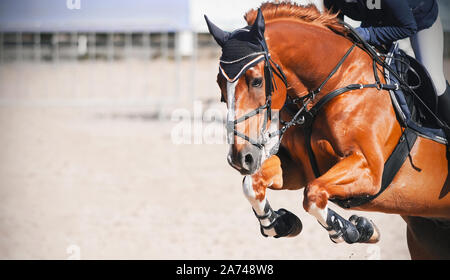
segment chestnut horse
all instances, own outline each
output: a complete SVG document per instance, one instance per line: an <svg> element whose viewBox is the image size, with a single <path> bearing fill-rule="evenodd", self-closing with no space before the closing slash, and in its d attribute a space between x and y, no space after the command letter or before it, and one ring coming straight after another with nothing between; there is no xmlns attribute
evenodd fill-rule
<svg viewBox="0 0 450 280"><path fill-rule="evenodd" d="M217 79L222 95L228 106L228 128L232 130L230 151L228 157L228 162L244 176L243 189L260 223L262 235L277 237L297 235L301 230L301 222L295 215L284 209L273 211L266 198L266 189L304 189L303 207L328 230L332 241L352 243L356 242L373 243L380 239L379 231L372 222L365 218L353 215L348 221L329 208L329 200L369 196L375 195L380 191L384 164L397 145L402 134L402 128L397 119L388 91L377 88L360 88L350 90L329 101L317 114L313 123L310 143L321 175L316 178L306 145L308 140L302 127L294 124L274 138L273 124L279 121L260 111L280 110L280 123L287 123L294 116L285 108L286 99L304 99L310 92L320 88L305 109L311 108L332 91L353 84L374 84L373 58L360 47L355 47L346 30L333 14L326 12L320 13L314 5L302 6L290 3L264 3L259 10L250 10L244 17L250 26L232 33L223 31L206 18L210 32L222 48L221 69ZM387 189L374 199L351 209L400 214L406 222L408 245L412 259L450 258L450 185L447 179L448 163L446 156L446 146L419 136L410 152L410 160L405 161ZM239 48L235 47L245 43L256 52L234 61L227 61ZM256 126L260 134L258 139L270 136L263 146L246 134ZM236 69L222 69L240 61L249 62ZM273 95L267 95L267 87L272 85ZM383 70L376 70L385 84ZM262 48L258 50L258 42L262 42ZM235 75L235 79L229 75L232 71ZM258 54L264 57L258 60Z"/></svg>

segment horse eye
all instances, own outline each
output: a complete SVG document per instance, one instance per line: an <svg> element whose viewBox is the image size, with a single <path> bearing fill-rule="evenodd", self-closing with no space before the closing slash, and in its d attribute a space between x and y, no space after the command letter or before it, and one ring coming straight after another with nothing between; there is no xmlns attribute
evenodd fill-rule
<svg viewBox="0 0 450 280"><path fill-rule="evenodd" d="M262 78L256 78L252 80L251 85L253 87L257 87L257 88L261 87L263 82Z"/></svg>

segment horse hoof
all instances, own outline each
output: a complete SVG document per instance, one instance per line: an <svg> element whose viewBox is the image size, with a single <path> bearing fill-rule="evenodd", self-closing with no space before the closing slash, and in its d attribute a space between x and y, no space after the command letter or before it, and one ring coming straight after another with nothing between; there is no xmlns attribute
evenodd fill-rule
<svg viewBox="0 0 450 280"><path fill-rule="evenodd" d="M328 209L328 214L326 224L327 222L328 227L324 227L330 232L329 236L331 240L335 243L340 243L344 241L349 244L357 243L360 238L360 235L358 230L354 224L347 220L342 217L331 209Z"/></svg>
<svg viewBox="0 0 450 280"><path fill-rule="evenodd" d="M282 208L277 211L275 211L278 216L274 222L274 228L277 235L273 236L276 238L283 237L294 237L298 235L302 230L302 224L300 219L294 214L285 209Z"/></svg>
<svg viewBox="0 0 450 280"><path fill-rule="evenodd" d="M378 229L373 222L366 218L355 215L352 215L349 219L350 222L354 224L360 234L360 237L358 241L360 243L377 243L380 239L380 233Z"/></svg>

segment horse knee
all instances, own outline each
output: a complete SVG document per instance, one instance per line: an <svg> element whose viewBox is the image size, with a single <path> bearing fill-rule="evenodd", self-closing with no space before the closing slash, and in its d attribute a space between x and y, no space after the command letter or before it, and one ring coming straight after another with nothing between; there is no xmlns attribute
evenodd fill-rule
<svg viewBox="0 0 450 280"><path fill-rule="evenodd" d="M314 203L318 208L323 209L326 207L328 202L329 196L328 192L324 189L317 185L309 185L305 188L303 206L305 210L305 211L309 212L310 208Z"/></svg>
<svg viewBox="0 0 450 280"><path fill-rule="evenodd" d="M243 183L243 192L247 199L251 200L255 200L262 201L264 200L267 186L258 178L255 178L251 176L247 175L248 176L244 176Z"/></svg>

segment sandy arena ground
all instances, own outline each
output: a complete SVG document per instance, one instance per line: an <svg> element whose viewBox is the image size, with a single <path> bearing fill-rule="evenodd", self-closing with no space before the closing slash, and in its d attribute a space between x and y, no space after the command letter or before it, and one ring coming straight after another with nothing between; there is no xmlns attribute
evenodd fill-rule
<svg viewBox="0 0 450 280"><path fill-rule="evenodd" d="M227 144L174 144L170 135L176 123L169 120L159 120L146 109L87 106L40 106L13 103L0 106L0 144L1 148L0 176L0 259L265 259L410 259L406 242L406 225L399 216L379 213L363 213L377 224L382 234L381 240L377 245L358 244L354 245L334 244L329 240L327 232L302 208L303 191L268 191L268 197L273 208L287 208L303 220L303 231L298 237L289 239L268 239L261 236L258 223L241 191L241 176L226 163ZM36 97L68 97L73 99L92 96L98 93L138 97L142 94L153 94L151 85L144 85L133 80L135 88L129 90L119 82L131 78L144 82L146 76L158 71L147 64L135 62L100 63L92 64L86 62L79 64L64 64L57 66L27 63L0 65L0 93L2 98L19 97L21 101ZM196 81L196 97L206 105L209 99L218 100L215 78L217 66L215 59L197 64ZM347 211L334 207L342 215L348 217L356 211ZM151 79L166 79L160 76Z"/></svg>

